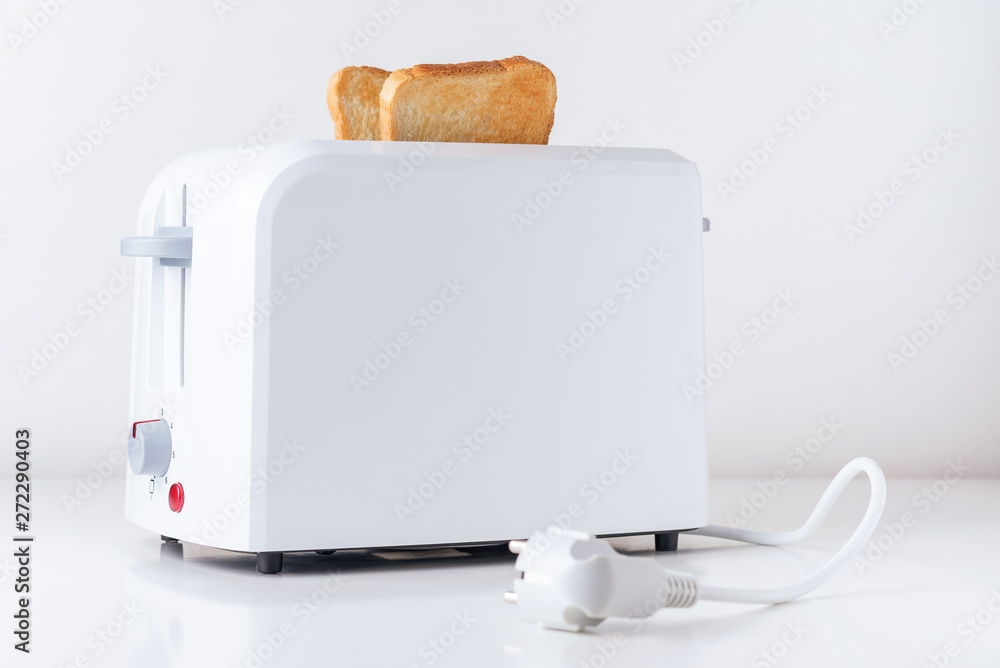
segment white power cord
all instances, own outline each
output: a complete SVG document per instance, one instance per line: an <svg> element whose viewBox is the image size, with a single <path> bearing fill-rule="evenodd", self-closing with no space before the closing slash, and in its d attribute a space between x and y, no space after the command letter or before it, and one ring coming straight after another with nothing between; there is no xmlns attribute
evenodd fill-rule
<svg viewBox="0 0 1000 668"><path fill-rule="evenodd" d="M514 592L505 593L505 601L517 603L523 616L545 627L575 631L598 624L606 617L646 617L657 608L647 605L651 600L663 607L689 607L700 599L746 603L781 603L797 598L826 582L865 545L879 522L885 502L886 489L884 476L878 464L869 458L857 458L848 463L831 482L807 521L798 530L782 533L766 533L711 525L688 532L763 545L786 545L807 537L820 525L847 484L859 473L866 473L871 485L870 501L862 521L842 548L825 564L806 578L785 587L766 589L743 589L702 585L691 574L661 569L654 559L627 557L616 552L606 543L585 533L551 527L544 533L536 533L527 542L511 541L509 549L519 555L514 568L522 574L514 583Z"/></svg>

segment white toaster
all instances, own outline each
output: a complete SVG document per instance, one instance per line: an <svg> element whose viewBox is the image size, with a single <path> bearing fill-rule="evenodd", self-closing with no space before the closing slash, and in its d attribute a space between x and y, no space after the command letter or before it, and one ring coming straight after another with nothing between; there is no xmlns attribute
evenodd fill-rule
<svg viewBox="0 0 1000 668"><path fill-rule="evenodd" d="M310 141L194 154L171 163L152 183L141 206L137 237L121 240L122 255L137 256L126 505L127 519L168 539L256 554L260 572L279 572L284 552L357 548L471 545L525 538L540 527L556 524L604 536L655 534L658 550L676 549L676 532L708 524L704 401L682 391L704 366L701 186L695 165L665 149L386 142Z"/></svg>

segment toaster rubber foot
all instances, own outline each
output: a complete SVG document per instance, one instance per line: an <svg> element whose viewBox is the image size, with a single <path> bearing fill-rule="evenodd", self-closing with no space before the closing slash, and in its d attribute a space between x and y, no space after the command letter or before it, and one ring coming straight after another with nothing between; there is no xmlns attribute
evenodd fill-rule
<svg viewBox="0 0 1000 668"><path fill-rule="evenodd" d="M166 543L177 543L178 539L169 536L163 535L161 535L161 540Z"/></svg>
<svg viewBox="0 0 1000 668"><path fill-rule="evenodd" d="M326 556L333 554L336 550L316 550L315 553L319 555Z"/></svg>
<svg viewBox="0 0 1000 668"><path fill-rule="evenodd" d="M670 531L666 532L654 533L655 551L660 552L668 551L670 552L677 551L678 547L678 539L679 531Z"/></svg>
<svg viewBox="0 0 1000 668"><path fill-rule="evenodd" d="M263 574L277 574L282 570L283 562L283 552L259 552L257 555L257 571Z"/></svg>

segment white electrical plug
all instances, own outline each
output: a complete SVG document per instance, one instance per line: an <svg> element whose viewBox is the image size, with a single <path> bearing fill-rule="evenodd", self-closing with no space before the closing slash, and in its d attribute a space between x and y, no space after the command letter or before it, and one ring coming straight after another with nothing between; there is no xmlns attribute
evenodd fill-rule
<svg viewBox="0 0 1000 668"><path fill-rule="evenodd" d="M711 525L689 532L764 545L784 545L806 538L821 523L844 488L859 473L866 473L872 486L869 505L861 522L845 545L825 564L809 576L789 586L770 589L743 589L700 585L692 575L663 569L651 558L627 557L618 553L606 543L584 532L551 527L545 533L537 532L527 541L510 541L510 550L518 555L514 569L522 574L514 583L514 591L504 594L505 601L517 604L524 618L549 628L578 632L589 626L595 626L608 617L646 617L658 608L647 604L655 600L660 607L691 607L698 599L750 603L780 603L799 597L825 582L854 556L869 539L881 516L886 496L885 479L877 463L868 458L857 458L848 463L833 480L802 527L788 533L764 533Z"/></svg>
<svg viewBox="0 0 1000 668"><path fill-rule="evenodd" d="M689 574L663 570L654 559L632 558L617 553L610 545L583 532L550 527L545 533L537 532L527 541L511 541L510 550L519 554L514 567L523 575L514 581L514 591L505 595L506 600L517 603L524 617L548 628L575 631L598 624L607 617L623 617L643 611L639 616L645 617L652 612L644 605L653 595L665 607L688 607L697 601L698 589L696 580Z"/></svg>

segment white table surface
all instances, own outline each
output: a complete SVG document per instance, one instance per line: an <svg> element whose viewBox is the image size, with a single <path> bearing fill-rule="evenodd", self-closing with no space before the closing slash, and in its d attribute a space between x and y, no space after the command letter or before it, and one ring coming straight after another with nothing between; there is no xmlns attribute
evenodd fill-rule
<svg viewBox="0 0 1000 668"><path fill-rule="evenodd" d="M253 558L189 545L169 545L123 519L123 482L110 479L70 513L62 495L74 493L74 480L38 479L33 489L32 654L13 651L11 616L14 610L13 530L0 532L0 614L4 619L0 666L419 666L732 666L925 666L1000 666L1000 481L962 479L935 502L914 503L914 496L935 481L890 480L888 504L876 537L908 511L916 521L870 567L849 566L820 589L795 602L775 607L701 602L691 609L660 610L644 624L610 619L586 635L544 630L522 620L515 606L502 602L502 592L511 588L513 556L496 549L478 555L399 560L360 552L286 556L282 575L257 575ZM749 546L696 536L681 536L679 552L654 556L665 567L688 570L713 583L753 587L790 582L823 563L853 530L867 501L868 485L859 478L847 491L819 532L799 546L782 548ZM796 480L781 488L749 525L764 530L787 530L803 522L828 481ZM754 480L712 480L712 521L722 524L757 487ZM615 541L616 547L650 558L650 537ZM11 481L3 480L3 498L14 498Z"/></svg>

